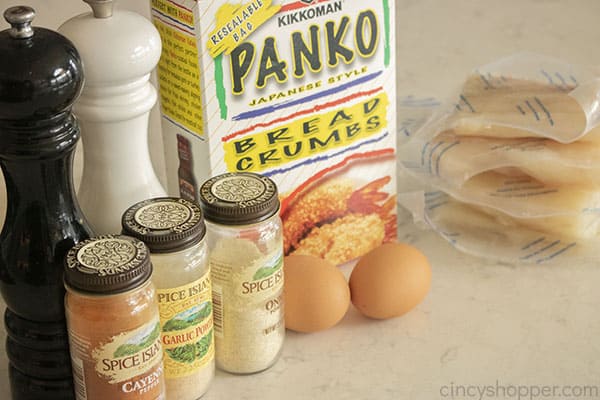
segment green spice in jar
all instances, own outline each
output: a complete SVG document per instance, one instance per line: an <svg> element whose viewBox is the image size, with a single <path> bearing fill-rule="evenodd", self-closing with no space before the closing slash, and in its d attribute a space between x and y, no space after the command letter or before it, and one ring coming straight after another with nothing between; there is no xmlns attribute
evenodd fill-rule
<svg viewBox="0 0 600 400"><path fill-rule="evenodd" d="M130 237L106 235L80 242L67 253L64 278L66 289L65 306L75 389L77 399L165 400L165 393L159 315L154 286L151 281L152 267L146 246L140 241Z"/></svg>
<svg viewBox="0 0 600 400"><path fill-rule="evenodd" d="M150 250L154 270L152 278L157 290L161 324L161 335L164 354L164 360L167 394L168 400L196 400L206 392L214 376L214 341L211 290L207 245L204 239L206 231L201 209L196 204L181 198L161 197L140 202L127 209L122 218L123 232L144 242Z"/></svg>
<svg viewBox="0 0 600 400"><path fill-rule="evenodd" d="M275 183L268 178L252 173L228 173L211 178L200 188L200 198L206 221L212 283L217 367L229 372L242 374L253 373L269 368L277 360L282 348L285 335L283 293L283 252L282 227L279 215L279 200Z"/></svg>

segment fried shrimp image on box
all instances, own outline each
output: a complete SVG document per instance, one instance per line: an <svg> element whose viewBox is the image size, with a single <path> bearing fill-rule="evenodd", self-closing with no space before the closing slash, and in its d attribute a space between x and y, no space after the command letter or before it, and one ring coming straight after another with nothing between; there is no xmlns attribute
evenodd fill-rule
<svg viewBox="0 0 600 400"><path fill-rule="evenodd" d="M353 190L353 181L346 179L338 179L329 181L310 191L298 199L290 209L283 215L284 226L283 230L284 234L284 250L286 254L292 249L296 247L301 239L316 226L342 216L347 213L347 202L351 197Z"/></svg>
<svg viewBox="0 0 600 400"><path fill-rule="evenodd" d="M340 264L358 257L379 245L394 238L396 233L395 198L381 189L392 180L388 175L356 189L354 183L348 179L331 179L314 188L310 189L295 200L282 216L284 227L284 248L286 254L308 254L318 256L336 264Z"/></svg>
<svg viewBox="0 0 600 400"><path fill-rule="evenodd" d="M381 244L385 236L385 226L383 220L376 214L363 215L351 213L332 222L315 228L301 241L292 254L305 254L318 256L335 264L339 264L358 257Z"/></svg>

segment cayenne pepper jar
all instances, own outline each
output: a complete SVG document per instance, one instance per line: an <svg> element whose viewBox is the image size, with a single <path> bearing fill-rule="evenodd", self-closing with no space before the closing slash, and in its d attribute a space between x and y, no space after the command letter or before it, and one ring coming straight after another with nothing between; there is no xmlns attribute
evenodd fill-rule
<svg viewBox="0 0 600 400"><path fill-rule="evenodd" d="M139 202L127 209L122 218L123 233L134 237L144 242L151 251L151 258L154 269L152 280L156 287L159 306L166 384L166 395L169 400L195 400L200 398L207 390L214 376L215 363L214 356L213 322L210 279L207 246L204 240L206 231L201 209L196 204L181 198L169 197L162 197Z"/></svg>
<svg viewBox="0 0 600 400"><path fill-rule="evenodd" d="M106 235L84 241L73 247L66 255L65 281L66 293L65 305L76 396L77 400L105 400L110 399L165 400L165 393L159 315L154 285L151 280L152 268L147 247L139 240L125 236Z"/></svg>
<svg viewBox="0 0 600 400"><path fill-rule="evenodd" d="M243 374L258 372L268 368L277 360L283 345L285 334L283 296L283 254L282 227L279 215L279 201L276 185L271 179L252 173L225 173L210 179L201 186L200 198L206 221L212 284L214 322L216 351L215 355L217 367L229 372Z"/></svg>

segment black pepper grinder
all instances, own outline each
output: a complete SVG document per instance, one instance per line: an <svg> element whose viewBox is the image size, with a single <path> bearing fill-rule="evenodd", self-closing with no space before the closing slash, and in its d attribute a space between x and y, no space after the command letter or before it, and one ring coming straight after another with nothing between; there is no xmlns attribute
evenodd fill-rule
<svg viewBox="0 0 600 400"><path fill-rule="evenodd" d="M63 36L51 30L30 26L35 14L33 9L23 6L8 8L3 15L12 27L0 33L0 162L7 189L7 210L5 222L0 235L0 290L6 303L5 322L7 334L6 350L8 357L12 400L74 399L73 381L64 313L63 260L67 251L77 243L92 236L76 201L72 175L73 154L79 137L77 122L71 113L72 104L81 92L83 81L81 60L73 44Z"/></svg>

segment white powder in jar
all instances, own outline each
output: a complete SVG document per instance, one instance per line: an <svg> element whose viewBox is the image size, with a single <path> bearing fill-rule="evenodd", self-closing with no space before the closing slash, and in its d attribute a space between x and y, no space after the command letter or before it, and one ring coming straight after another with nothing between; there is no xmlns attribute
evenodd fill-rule
<svg viewBox="0 0 600 400"><path fill-rule="evenodd" d="M283 255L281 243L274 241L275 245L261 249L250 240L239 238L221 238L216 244L210 255L211 274L213 286L213 304L216 354L215 355L217 366L226 371L240 374L258 372L271 366L277 359L282 347L285 335L283 299Z"/></svg>
<svg viewBox="0 0 600 400"><path fill-rule="evenodd" d="M167 332L162 332L163 345L165 352L164 359L166 392L168 400L197 400L207 391L213 379L215 367L214 352L214 332L212 313L186 328L180 328ZM152 280L156 283L163 328L165 322L176 314L185 313L187 315L202 306L211 299L210 278L209 273L207 251L204 251L204 245L197 245L191 248L175 253L160 253L151 255L154 268ZM191 348L196 352L192 356L182 360L169 352L185 349L188 356ZM170 302L163 298L173 293L177 293L177 300ZM204 347L200 355L199 346ZM179 339L181 345L177 344ZM185 333L189 334L184 338Z"/></svg>

